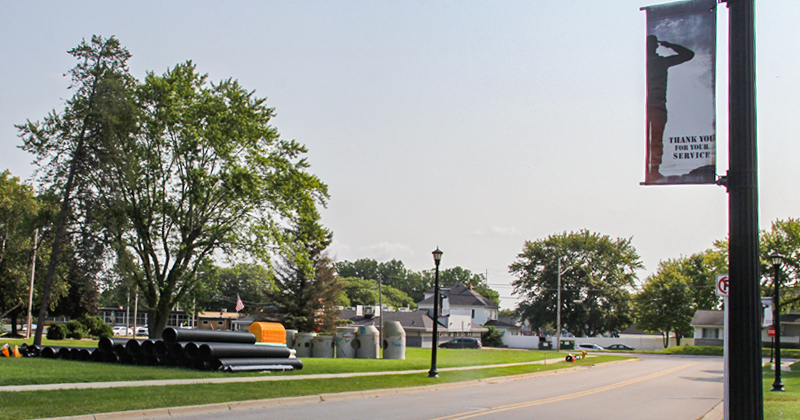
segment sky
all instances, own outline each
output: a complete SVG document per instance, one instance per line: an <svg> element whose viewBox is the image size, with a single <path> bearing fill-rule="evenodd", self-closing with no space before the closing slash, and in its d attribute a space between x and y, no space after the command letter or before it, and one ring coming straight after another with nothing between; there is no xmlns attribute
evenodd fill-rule
<svg viewBox="0 0 800 420"><path fill-rule="evenodd" d="M76 62L66 52L94 34L117 37L133 55L129 63L132 74L141 80L149 70L159 74L189 59L213 81L234 78L276 109L273 123L283 137L307 145L310 170L328 184L331 197L321 221L334 233L330 254L338 261L368 258L383 261L398 259L414 272L434 268L431 252L438 247L444 252L441 269L459 266L488 276L489 285L501 293L501 308L514 308L509 268L527 241L584 229L618 238L630 238L646 268L638 274L641 280L657 270L659 261L704 251L728 234L728 195L718 186L643 186L645 147L645 50L646 14L639 7L660 3L646 0L412 1L194 1L72 1L4 2L0 24L0 168L27 180L33 175L32 157L16 147L22 144L13 125L42 119L51 110L61 110L71 94L65 74ZM793 138L800 98L797 76L800 59L795 17L800 15L800 2L793 0L757 1L756 25L760 224L767 229L774 220L799 216L800 140ZM727 52L728 12L724 4L718 6L717 91L717 174L727 171Z"/></svg>

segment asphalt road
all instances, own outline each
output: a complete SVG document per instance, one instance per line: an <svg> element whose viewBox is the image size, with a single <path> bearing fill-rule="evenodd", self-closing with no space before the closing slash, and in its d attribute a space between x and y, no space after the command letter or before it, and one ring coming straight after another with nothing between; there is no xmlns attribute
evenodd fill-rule
<svg viewBox="0 0 800 420"><path fill-rule="evenodd" d="M500 380L467 387L409 392L370 398L333 398L327 401L185 416L179 418L200 420L311 419L451 420L468 419L491 420L567 419L695 420L701 418L723 399L723 362L721 357L641 355L640 361L609 364L513 381Z"/></svg>

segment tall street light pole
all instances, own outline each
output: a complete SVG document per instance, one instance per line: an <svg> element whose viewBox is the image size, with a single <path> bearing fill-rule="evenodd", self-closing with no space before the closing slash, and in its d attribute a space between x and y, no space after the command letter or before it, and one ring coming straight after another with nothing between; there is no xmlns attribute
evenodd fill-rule
<svg viewBox="0 0 800 420"><path fill-rule="evenodd" d="M434 294L433 323L432 351L431 354L431 367L428 376L430 378L438 378L438 371L436 366L437 360L438 338L439 299L439 266L443 252L438 247L432 252L435 264L435 277Z"/></svg>
<svg viewBox="0 0 800 420"><path fill-rule="evenodd" d="M561 279L562 272L561 271L561 259L559 256L558 260L558 264L557 268L558 272L557 279L557 317L556 340L556 345L555 350L558 351L560 350L561 335Z"/></svg>
<svg viewBox="0 0 800 420"><path fill-rule="evenodd" d="M729 12L729 170L725 182L729 195L729 261L730 287L728 301L730 307L729 318L730 349L728 362L729 408L730 420L763 420L763 391L761 357L760 293L761 263L759 252L757 157L755 27L755 0L726 0Z"/></svg>
<svg viewBox="0 0 800 420"><path fill-rule="evenodd" d="M781 378L781 348L780 303L780 267L782 263L782 256L774 252L770 257L774 270L774 293L773 316L773 323L775 330L775 379L772 385L771 391L785 391Z"/></svg>
<svg viewBox="0 0 800 420"><path fill-rule="evenodd" d="M382 281L379 277L378 281L379 303L379 340L381 344L381 351L384 350L383 341L384 343L384 335L383 324L384 326L383 317L382 292L381 289Z"/></svg>

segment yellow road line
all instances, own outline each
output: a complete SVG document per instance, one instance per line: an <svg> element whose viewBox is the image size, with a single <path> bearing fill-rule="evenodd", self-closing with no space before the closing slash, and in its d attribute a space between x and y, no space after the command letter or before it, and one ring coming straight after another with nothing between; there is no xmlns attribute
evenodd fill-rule
<svg viewBox="0 0 800 420"><path fill-rule="evenodd" d="M677 367L654 373L649 375L596 388L565 395L518 403L501 406L485 409L481 409L437 418L431 420L461 420L496 413L539 405L562 401L590 395L615 389L659 377L699 364L699 362L695 362L682 365Z"/></svg>

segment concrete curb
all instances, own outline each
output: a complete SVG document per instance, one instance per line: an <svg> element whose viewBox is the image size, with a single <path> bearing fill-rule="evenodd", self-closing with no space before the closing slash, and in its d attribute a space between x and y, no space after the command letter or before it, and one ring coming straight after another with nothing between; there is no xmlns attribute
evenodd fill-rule
<svg viewBox="0 0 800 420"><path fill-rule="evenodd" d="M698 420L723 420L724 416L724 401L721 401L713 408L700 419Z"/></svg>

